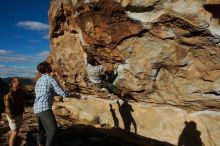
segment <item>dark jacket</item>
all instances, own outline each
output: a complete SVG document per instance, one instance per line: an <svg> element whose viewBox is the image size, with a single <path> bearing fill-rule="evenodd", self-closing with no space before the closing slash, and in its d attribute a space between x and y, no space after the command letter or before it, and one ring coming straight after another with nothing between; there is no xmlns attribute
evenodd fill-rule
<svg viewBox="0 0 220 146"><path fill-rule="evenodd" d="M15 91L11 91L7 94L6 94L4 98L5 108L5 112L10 118L14 119L16 115L17 116L22 115L24 112L25 103L25 99L27 95L25 91L21 88L20 88Z"/></svg>

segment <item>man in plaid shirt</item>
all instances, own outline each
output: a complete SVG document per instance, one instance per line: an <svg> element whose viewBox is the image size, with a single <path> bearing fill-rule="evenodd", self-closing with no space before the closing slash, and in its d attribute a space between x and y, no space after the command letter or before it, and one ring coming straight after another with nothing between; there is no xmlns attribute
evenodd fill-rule
<svg viewBox="0 0 220 146"><path fill-rule="evenodd" d="M55 117L52 111L52 105L54 101L54 97L55 93L63 97L65 97L69 96L69 93L64 92L59 86L55 79L50 76L51 71L52 72L50 64L46 62L41 62L43 63L38 64L37 68L38 72L40 78L38 80L35 86L35 90L36 96L34 103L34 113L37 115L38 119L38 126L39 130L37 140L39 146L43 145L43 139L45 132L47 137L46 142L46 146L53 146L53 142L57 129L57 125Z"/></svg>

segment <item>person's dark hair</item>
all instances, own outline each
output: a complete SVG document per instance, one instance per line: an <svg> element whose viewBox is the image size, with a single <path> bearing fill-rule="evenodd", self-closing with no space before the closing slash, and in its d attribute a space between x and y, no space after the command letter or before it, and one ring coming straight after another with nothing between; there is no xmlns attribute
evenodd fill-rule
<svg viewBox="0 0 220 146"><path fill-rule="evenodd" d="M91 64L92 66L96 66L97 64L97 62L95 58L93 57L95 56L89 55L87 57L87 63Z"/></svg>
<svg viewBox="0 0 220 146"><path fill-rule="evenodd" d="M44 61L45 62L40 62L42 63L38 64L37 69L39 73L44 74L48 72L48 71L51 72L52 71L51 68L50 64L48 62Z"/></svg>

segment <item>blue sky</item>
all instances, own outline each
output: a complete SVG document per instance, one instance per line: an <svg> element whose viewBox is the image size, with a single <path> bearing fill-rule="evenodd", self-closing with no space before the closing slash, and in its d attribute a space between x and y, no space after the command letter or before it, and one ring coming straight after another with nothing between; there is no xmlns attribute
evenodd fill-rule
<svg viewBox="0 0 220 146"><path fill-rule="evenodd" d="M39 62L44 61L50 50L50 47L48 35L49 28L48 23L48 12L50 0L1 0L0 9L0 77L10 77L14 76L27 77L34 77L36 73L36 67Z"/></svg>

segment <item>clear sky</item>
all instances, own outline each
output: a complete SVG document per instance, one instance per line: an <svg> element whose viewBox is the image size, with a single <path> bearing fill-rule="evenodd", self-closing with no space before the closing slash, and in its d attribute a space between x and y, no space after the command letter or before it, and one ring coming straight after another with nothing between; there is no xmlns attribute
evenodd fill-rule
<svg viewBox="0 0 220 146"><path fill-rule="evenodd" d="M27 77L34 77L36 73L36 67L38 63L44 60L50 51L50 47L48 35L48 12L50 0L1 0L0 3L0 77L10 77L14 76Z"/></svg>

